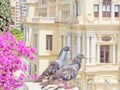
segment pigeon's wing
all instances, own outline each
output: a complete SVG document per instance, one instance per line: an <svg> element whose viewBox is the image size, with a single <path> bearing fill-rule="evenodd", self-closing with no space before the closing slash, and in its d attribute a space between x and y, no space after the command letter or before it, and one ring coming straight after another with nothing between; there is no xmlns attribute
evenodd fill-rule
<svg viewBox="0 0 120 90"><path fill-rule="evenodd" d="M44 70L43 75L47 76L48 75L53 75L59 68L59 64L57 62L53 62L53 63L49 65L45 71Z"/></svg>
<svg viewBox="0 0 120 90"><path fill-rule="evenodd" d="M78 70L77 70L73 67L69 65L67 66L66 66L60 69L55 73L57 74L54 74L53 78L55 79L59 79L64 81L68 81L76 77L76 76L78 72Z"/></svg>
<svg viewBox="0 0 120 90"><path fill-rule="evenodd" d="M59 68L59 64L56 62L54 62L47 67L47 68L42 74L38 80L35 81L37 82L41 82L45 79L49 79Z"/></svg>

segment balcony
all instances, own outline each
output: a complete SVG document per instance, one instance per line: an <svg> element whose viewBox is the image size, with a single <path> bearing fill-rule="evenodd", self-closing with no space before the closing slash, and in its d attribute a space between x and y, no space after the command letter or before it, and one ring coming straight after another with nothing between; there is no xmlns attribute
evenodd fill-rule
<svg viewBox="0 0 120 90"><path fill-rule="evenodd" d="M55 2L50 2L50 4L48 5L52 6L56 6L57 3Z"/></svg>
<svg viewBox="0 0 120 90"><path fill-rule="evenodd" d="M92 16L87 16L87 20L86 24L90 24L99 25L119 25L120 23L120 18L116 18L112 19L111 17L107 18L108 17L104 18L106 17L102 17L101 21L98 16L98 18L96 18ZM80 17L79 22L80 23L81 22L80 18L81 19Z"/></svg>
<svg viewBox="0 0 120 90"><path fill-rule="evenodd" d="M60 5L69 4L70 4L70 0L61 0L60 3Z"/></svg>
<svg viewBox="0 0 120 90"><path fill-rule="evenodd" d="M55 23L55 17L34 17L33 19L32 17L32 22L35 23Z"/></svg>
<svg viewBox="0 0 120 90"><path fill-rule="evenodd" d="M100 22L99 19L95 19L94 22L94 24L99 24L103 25L101 24L105 25L108 24L108 25L112 24L113 25L119 25L120 23L120 18L115 19L117 18L115 18L112 22L111 18L103 18Z"/></svg>
<svg viewBox="0 0 120 90"><path fill-rule="evenodd" d="M39 1L37 0L28 0L25 2L30 3L37 3Z"/></svg>
<svg viewBox="0 0 120 90"><path fill-rule="evenodd" d="M92 72L96 71L98 72L102 72L105 71L103 72L110 71L119 71L119 69L118 64L105 63L107 64L103 63L105 64L100 64L96 65L86 66L86 72Z"/></svg>

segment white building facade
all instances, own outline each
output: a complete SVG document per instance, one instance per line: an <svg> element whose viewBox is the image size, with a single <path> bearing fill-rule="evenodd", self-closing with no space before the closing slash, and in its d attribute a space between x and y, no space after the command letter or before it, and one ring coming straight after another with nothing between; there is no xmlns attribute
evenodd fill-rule
<svg viewBox="0 0 120 90"><path fill-rule="evenodd" d="M25 41L27 44L32 46L36 48L37 52L36 53L36 58L37 74L41 74L42 71L54 60L55 60L60 50L63 46L70 46L70 47L72 51L71 56L71 61L78 53L82 53L86 56L86 60L83 60L81 68L79 73L77 77L79 81L75 84L79 87L80 90L120 90L120 41L119 43L120 35L120 0L65 0L38 0L40 1L34 0L28 0L27 2L28 14L26 20L24 24L25 28L24 30L25 34Z"/></svg>

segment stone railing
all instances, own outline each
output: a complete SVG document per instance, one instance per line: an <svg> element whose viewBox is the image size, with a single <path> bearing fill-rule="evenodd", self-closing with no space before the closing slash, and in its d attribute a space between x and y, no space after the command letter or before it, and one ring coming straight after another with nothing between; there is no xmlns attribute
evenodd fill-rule
<svg viewBox="0 0 120 90"><path fill-rule="evenodd" d="M28 0L25 2L30 3L35 3L39 1L37 0Z"/></svg>
<svg viewBox="0 0 120 90"><path fill-rule="evenodd" d="M34 17L33 19L32 17L32 22L35 23L55 23L55 17Z"/></svg>
<svg viewBox="0 0 120 90"><path fill-rule="evenodd" d="M60 3L60 4L64 5L62 4L70 4L70 0L61 0Z"/></svg>
<svg viewBox="0 0 120 90"><path fill-rule="evenodd" d="M86 72L89 71L87 72L91 71L89 72L100 71L118 71L119 69L118 64L113 64L108 63L104 64L100 64L88 66L86 66Z"/></svg>

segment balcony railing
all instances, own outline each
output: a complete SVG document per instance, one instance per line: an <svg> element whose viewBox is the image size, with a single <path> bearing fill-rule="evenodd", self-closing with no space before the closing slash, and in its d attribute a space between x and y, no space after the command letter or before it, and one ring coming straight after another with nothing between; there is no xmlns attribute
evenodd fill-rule
<svg viewBox="0 0 120 90"><path fill-rule="evenodd" d="M103 64L92 65L86 66L86 72L92 71L90 72L99 71L118 71L119 69L118 64L105 63Z"/></svg>
<svg viewBox="0 0 120 90"><path fill-rule="evenodd" d="M32 17L32 22L35 23L55 23L55 17L34 17L33 19Z"/></svg>
<svg viewBox="0 0 120 90"><path fill-rule="evenodd" d="M61 0L60 3L60 4L64 5L62 4L70 4L70 0Z"/></svg>
<svg viewBox="0 0 120 90"><path fill-rule="evenodd" d="M38 0L27 0L27 3L34 3L38 2Z"/></svg>

